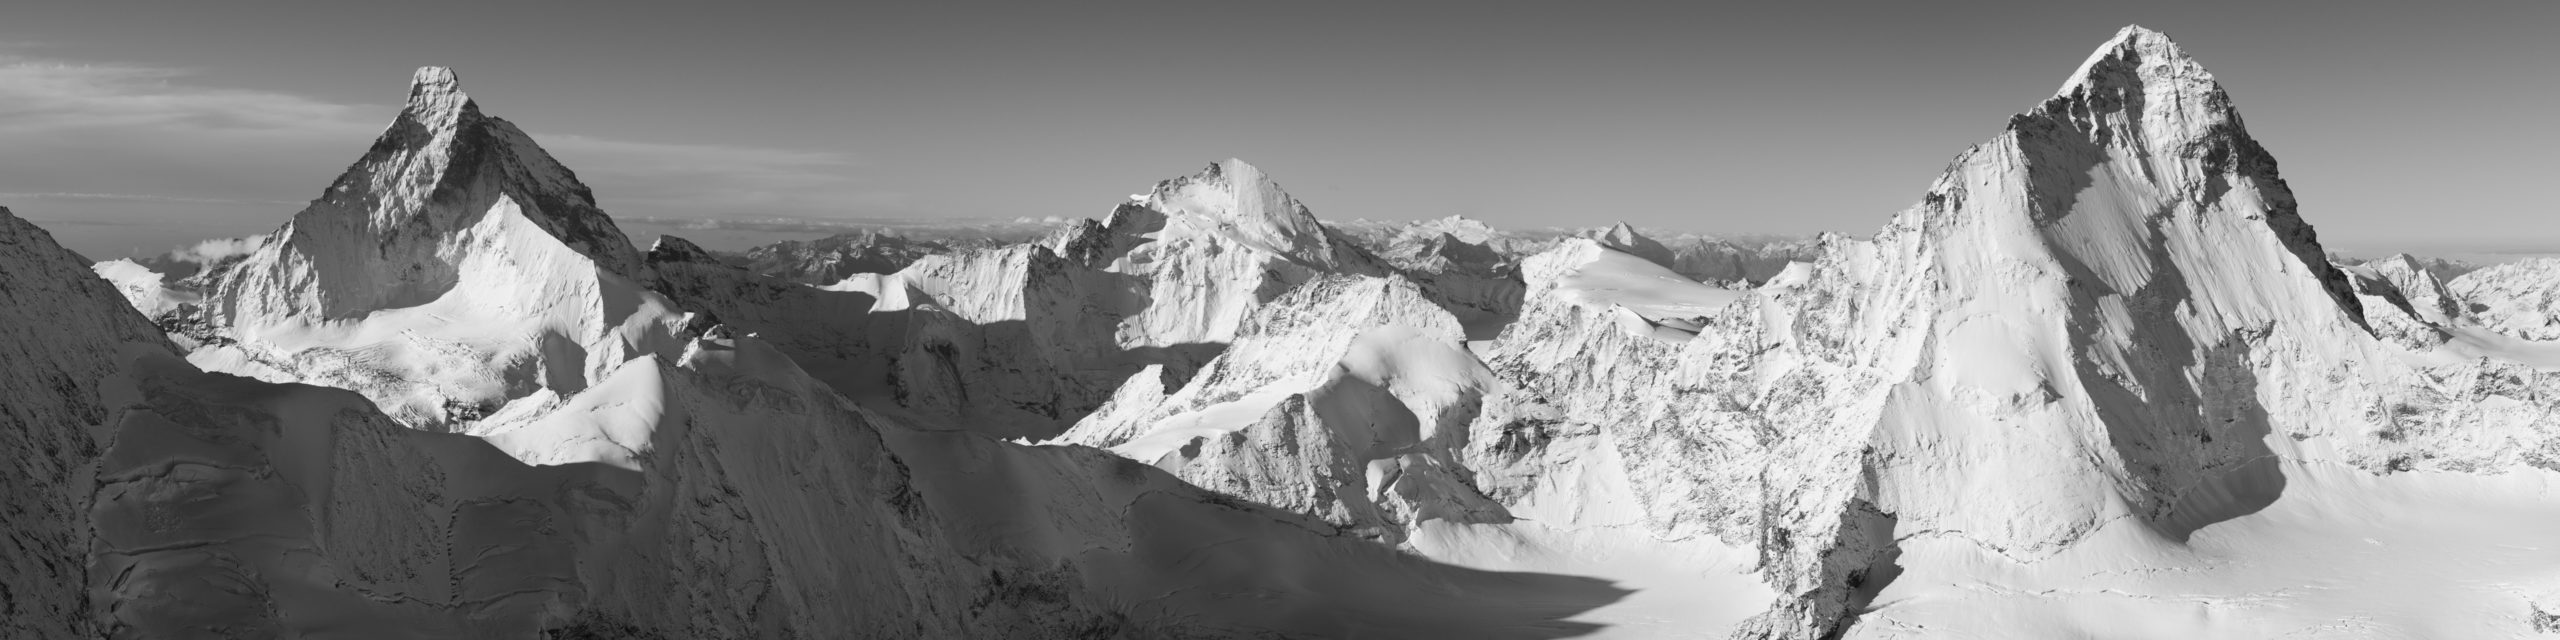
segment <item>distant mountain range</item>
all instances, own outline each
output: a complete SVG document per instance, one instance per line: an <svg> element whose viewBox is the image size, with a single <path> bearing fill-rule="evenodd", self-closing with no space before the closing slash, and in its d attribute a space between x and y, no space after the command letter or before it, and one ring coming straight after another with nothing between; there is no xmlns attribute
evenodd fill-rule
<svg viewBox="0 0 2560 640"><path fill-rule="evenodd" d="M2130 26L2104 43L2052 94L1967 151L1872 237L1772 238L1650 233L1622 223L1510 232L1467 219L1327 223L1261 168L1233 158L1157 183L1096 219L849 227L842 234L717 252L675 233L638 245L577 177L514 124L485 114L449 69L419 69L400 115L324 194L271 233L154 258L90 264L0 209L0 513L8 513L0 637L612 638L2513 637L2560 632L2560 345L2560 259L2485 266L2411 257L2335 260L2214 76L2161 33ZM795 222L721 222L702 229L809 231Z"/></svg>

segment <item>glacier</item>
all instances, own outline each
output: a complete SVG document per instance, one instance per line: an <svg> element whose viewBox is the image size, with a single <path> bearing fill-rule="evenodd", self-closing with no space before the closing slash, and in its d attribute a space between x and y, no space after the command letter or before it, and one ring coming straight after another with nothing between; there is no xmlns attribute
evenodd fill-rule
<svg viewBox="0 0 2560 640"><path fill-rule="evenodd" d="M2560 629L2560 393L2560 261L2459 268L2414 256L2338 261L2215 76L2162 33L2130 26L2100 45L2054 93L1954 159L1921 196L1868 237L1742 238L1607 227L1504 231L1470 219L1329 223L1257 165L1223 159L1029 242L855 234L721 255L674 235L636 246L583 183L516 124L484 114L450 69L420 68L398 115L356 162L272 234L208 243L177 257L88 263L0 208L0 354L7 354L0 510L10 514L0 630L10 637L804 637L1295 638L2514 637Z"/></svg>

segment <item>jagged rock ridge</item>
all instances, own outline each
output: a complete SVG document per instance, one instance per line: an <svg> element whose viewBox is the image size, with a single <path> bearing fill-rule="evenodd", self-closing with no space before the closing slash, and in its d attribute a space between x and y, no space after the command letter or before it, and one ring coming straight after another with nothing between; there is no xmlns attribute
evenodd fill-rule
<svg viewBox="0 0 2560 640"><path fill-rule="evenodd" d="M994 248L1001 245L991 240L963 242L957 248L950 242L911 238L872 229L807 241L788 241L749 249L735 261L747 270L803 284L818 285L832 284L861 273L887 274L896 272L927 256L952 253L963 248L972 249Z"/></svg>
<svg viewBox="0 0 2560 640"><path fill-rule="evenodd" d="M198 359L280 376L329 371L328 359L239 360L253 339L456 365L493 364L543 381L457 434L374 409L411 400L423 381L397 370L343 390L208 373L158 347L120 355L100 322L30 322L0 333L0 352L17 357L86 348L63 363L120 383L125 391L26 390L80 405L57 412L6 415L65 447L27 446L37 463L94 464L99 481L91 497L79 472L70 483L10 484L50 517L32 539L48 554L73 548L53 535L90 528L89 555L36 572L60 580L26 601L51 607L29 623L37 632L121 636L160 637L213 630L264 637L328 634L435 637L1306 637L1344 634L1509 636L1580 629L1574 603L1624 593L1588 579L1466 570L1399 554L1311 519L1193 488L1147 466L1088 448L1021 446L850 401L800 367L800 358L720 319L785 309L746 304L812 287L732 291L732 307L685 309L590 260L502 195L478 221L421 243L458 249L456 293L343 321L302 306L255 332L224 326L178 328ZM0 294L47 293L10 313L88 312L150 344L157 331L59 248L0 215ZM485 327L530 328L591 342L535 340L527 351L450 342L429 353L409 352L458 313ZM1000 298L957 299L922 277L893 291L964 326L1024 310ZM699 247L667 239L650 256L662 268L712 261ZM987 253L1005 268L1066 263L1038 246ZM479 370L463 381L507 381L508 373ZM92 433L53 416L100 421ZM1274 575L1262 561L1307 569Z"/></svg>
<svg viewBox="0 0 2560 640"><path fill-rule="evenodd" d="M1861 604L1859 587L1913 539L1958 539L2019 561L2046 557L2122 521L2174 542L2205 525L2265 507L2302 464L2345 464L2375 472L2414 463L2402 453L2426 439L2441 463L2467 468L2545 446L2551 426L2521 413L2480 416L2522 437L2496 444L2453 443L2453 431L2396 429L2339 398L2409 399L2423 378L2394 369L2345 273L2329 264L2265 150L2251 140L2214 79L2160 33L2130 27L2099 49L2050 101L2011 120L2005 133L1960 155L1924 198L1868 241L1826 237L1818 260L1782 274L1702 324L1696 338L1671 346L1624 338L1601 308L1543 302L1539 284L1491 367L1521 390L1478 422L1476 459L1535 460L1614 441L1624 474L1666 488L1647 508L1646 524L1664 536L1709 535L1760 550L1762 574L1783 596L1740 635L1813 639L1839 631ZM1496 497L1536 494L1538 484L1515 485L1501 464L1479 466Z"/></svg>
<svg viewBox="0 0 2560 640"><path fill-rule="evenodd" d="M1634 551L1642 562L1692 577L1713 570L1686 550L1741 549L1766 590L1719 594L1766 609L1671 632L1758 638L1887 636L1920 627L1905 617L1959 600L2044 597L2015 579L2077 552L2110 555L2078 581L2144 580L2250 560L2213 546L2214 528L2276 504L2355 492L2412 475L2500 477L2512 487L2560 471L2560 355L2535 342L2550 313L2531 296L2535 266L2441 280L2410 260L2345 268L2328 262L2269 157L2242 126L2214 79L2163 35L2129 27L2085 62L2059 93L1957 159L1919 202L1866 240L1825 235L1762 276L1703 284L1680 274L1680 252L1621 225L1520 258L1456 220L1368 252L1240 161L1161 184L1099 221L1043 243L927 256L895 272L795 285L727 265L695 245L662 238L638 271L619 271L500 192L476 218L442 234L399 236L453 255L454 287L420 302L400 289L342 291L287 268L263 315L196 314L155 279L119 277L200 362L266 378L343 385L363 395L204 374L166 357L128 357L124 398L89 513L96 529L91 586L108 631L161 631L224 624L266 636L308 628L326 612L430 635L735 635L745 628L780 637L1546 635L1590 630L1562 603L1625 594L1553 576L1479 575L1398 552L1485 558ZM230 280L298 254L333 255L287 228L277 249L196 279L207 302L243 308ZM2325 597L2198 599L2213 615L2157 623L2236 635L2264 608ZM1894 602L1896 574L1967 563L2003 577ZM2513 591L2545 588L2531 578L2469 593L2497 602L2479 629L2543 608ZM1112 394L1061 439L1108 448L1021 447L985 435L1040 437ZM491 344L437 329L450 316L532 341ZM289 300L347 300L394 291L358 319ZM256 513L256 531L222 531L224 513ZM1492 312L1498 338L1486 342L1464 316ZM2008 624L2028 613L1992 611L1967 624Z"/></svg>
<svg viewBox="0 0 2560 640"><path fill-rule="evenodd" d="M673 333L681 316L644 291L649 279L635 248L593 201L591 192L512 123L484 115L447 69L429 66L416 72L407 103L381 138L324 193L244 257L211 267L174 287L202 297L154 318L195 350L190 357L201 366L278 382L311 382L363 392L406 425L441 430L498 429L536 417L637 353L672 357L682 344ZM383 332L401 332L402 339L384 340Z"/></svg>
<svg viewBox="0 0 2560 640"><path fill-rule="evenodd" d="M512 123L484 115L447 68L425 67L415 74L406 106L367 152L269 242L271 248L249 259L259 264L236 269L220 282L225 288L245 291L215 311L232 316L314 312L328 319L351 318L372 310L410 306L433 299L457 284L457 250L437 243L456 230L473 226L502 199L513 202L526 220L610 272L628 277L638 274L639 257L631 242L595 205L591 191Z"/></svg>

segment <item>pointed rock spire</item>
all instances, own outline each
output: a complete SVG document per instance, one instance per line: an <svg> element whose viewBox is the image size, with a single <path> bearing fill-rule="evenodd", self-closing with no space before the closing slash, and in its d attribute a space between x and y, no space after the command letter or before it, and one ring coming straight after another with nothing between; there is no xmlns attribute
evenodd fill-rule
<svg viewBox="0 0 2560 640"><path fill-rule="evenodd" d="M446 67L426 66L413 73L408 100L389 131L384 134L385 140L407 127L419 137L451 143L451 133L470 123L484 119L469 96L461 91L457 75ZM377 150L382 146L382 141L376 141Z"/></svg>
<svg viewBox="0 0 2560 640"><path fill-rule="evenodd" d="M429 107L468 101L468 97L461 92L456 74L448 68L436 66L426 66L418 69L413 75L409 101L410 108Z"/></svg>
<svg viewBox="0 0 2560 640"><path fill-rule="evenodd" d="M491 215L518 215L607 272L636 277L643 267L638 250L595 203L591 191L514 124L483 115L449 68L425 67L414 72L407 105L365 154L341 174L326 192L294 217L266 258L248 261L247 268L264 272L237 284L254 289L231 296L261 309L279 304L282 316L315 311L320 317L345 318L432 300L455 283L454 265L464 233Z"/></svg>

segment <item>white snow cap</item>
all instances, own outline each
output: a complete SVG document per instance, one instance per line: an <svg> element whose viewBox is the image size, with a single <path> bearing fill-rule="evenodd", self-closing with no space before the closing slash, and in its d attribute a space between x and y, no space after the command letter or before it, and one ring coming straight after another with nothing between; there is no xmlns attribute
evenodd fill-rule
<svg viewBox="0 0 2560 640"><path fill-rule="evenodd" d="M1322 227L1310 211L1257 168L1239 159L1232 158L1210 165L1198 174L1161 182L1145 200L1149 207L1173 217L1190 219L1277 254L1324 260L1329 251Z"/></svg>

